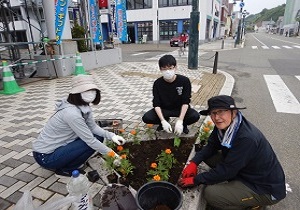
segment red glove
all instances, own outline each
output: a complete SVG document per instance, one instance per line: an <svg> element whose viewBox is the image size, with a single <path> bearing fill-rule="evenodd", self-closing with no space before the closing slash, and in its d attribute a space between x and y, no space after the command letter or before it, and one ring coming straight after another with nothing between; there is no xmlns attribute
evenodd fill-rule
<svg viewBox="0 0 300 210"><path fill-rule="evenodd" d="M181 188L193 187L195 185L194 181L194 177L191 177L187 178L181 178L178 182L179 186L183 187Z"/></svg>
<svg viewBox="0 0 300 210"><path fill-rule="evenodd" d="M192 162L190 162L184 169L182 173L182 178L184 178L193 177L197 175L197 167L196 163Z"/></svg>

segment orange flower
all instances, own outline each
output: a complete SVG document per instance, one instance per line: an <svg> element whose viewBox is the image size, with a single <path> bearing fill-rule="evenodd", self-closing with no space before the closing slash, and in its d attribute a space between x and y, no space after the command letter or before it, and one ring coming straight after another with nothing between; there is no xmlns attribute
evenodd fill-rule
<svg viewBox="0 0 300 210"><path fill-rule="evenodd" d="M152 128L153 126L153 124L146 124L148 128Z"/></svg>
<svg viewBox="0 0 300 210"><path fill-rule="evenodd" d="M123 146L119 146L121 145L117 146L117 149L118 151L122 151L124 149Z"/></svg>
<svg viewBox="0 0 300 210"><path fill-rule="evenodd" d="M111 151L106 154L110 157L114 157L115 156L115 152L113 151Z"/></svg>
<svg viewBox="0 0 300 210"><path fill-rule="evenodd" d="M121 133L125 133L125 129L119 129L120 134Z"/></svg>
<svg viewBox="0 0 300 210"><path fill-rule="evenodd" d="M133 135L136 135L137 134L136 130L132 130L129 132Z"/></svg>
<svg viewBox="0 0 300 210"><path fill-rule="evenodd" d="M155 163L151 163L151 166L150 167L155 169L156 167L157 169L157 164Z"/></svg>
<svg viewBox="0 0 300 210"><path fill-rule="evenodd" d="M208 133L210 130L210 128L208 127L204 127L203 130L204 132Z"/></svg>
<svg viewBox="0 0 300 210"><path fill-rule="evenodd" d="M155 175L153 178L154 181L160 181L160 179L161 179L159 175Z"/></svg>
<svg viewBox="0 0 300 210"><path fill-rule="evenodd" d="M209 126L213 124L212 121L207 121L207 125Z"/></svg>
<svg viewBox="0 0 300 210"><path fill-rule="evenodd" d="M126 157L126 154L122 154L120 157L122 158L120 159L126 159L127 155Z"/></svg>
<svg viewBox="0 0 300 210"><path fill-rule="evenodd" d="M165 152L167 154L171 154L171 150L170 149L166 149Z"/></svg>

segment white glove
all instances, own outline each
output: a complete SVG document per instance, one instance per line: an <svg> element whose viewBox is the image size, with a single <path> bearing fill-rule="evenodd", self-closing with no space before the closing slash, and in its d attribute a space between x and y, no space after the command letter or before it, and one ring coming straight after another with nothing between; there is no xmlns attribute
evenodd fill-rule
<svg viewBox="0 0 300 210"><path fill-rule="evenodd" d="M175 124L175 128L174 131L175 135L181 135L181 134L183 131L183 121L179 119L178 119Z"/></svg>
<svg viewBox="0 0 300 210"><path fill-rule="evenodd" d="M114 165L118 167L121 165L121 159L119 155L115 153L115 160L113 162Z"/></svg>
<svg viewBox="0 0 300 210"><path fill-rule="evenodd" d="M116 143L118 145L123 145L126 141L123 137L116 135L115 134L112 138L112 141Z"/></svg>
<svg viewBox="0 0 300 210"><path fill-rule="evenodd" d="M168 133L172 133L172 128L170 124L165 120L161 121L162 126L165 132L166 131Z"/></svg>

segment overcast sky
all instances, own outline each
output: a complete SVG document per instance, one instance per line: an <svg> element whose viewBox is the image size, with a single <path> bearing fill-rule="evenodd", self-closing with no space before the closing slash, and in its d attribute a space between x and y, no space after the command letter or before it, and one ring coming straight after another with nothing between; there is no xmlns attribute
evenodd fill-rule
<svg viewBox="0 0 300 210"><path fill-rule="evenodd" d="M244 0L245 5L244 8L246 10L251 14L256 14L261 12L264 8L269 9L273 8L286 3L286 0ZM236 11L240 9L239 5L240 1L237 1L237 3L234 10ZM230 0L230 2L233 2L233 0L232 1Z"/></svg>

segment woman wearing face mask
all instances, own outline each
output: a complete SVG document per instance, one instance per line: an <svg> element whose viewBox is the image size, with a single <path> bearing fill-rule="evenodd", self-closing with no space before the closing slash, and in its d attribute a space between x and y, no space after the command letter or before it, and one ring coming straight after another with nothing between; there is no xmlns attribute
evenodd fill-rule
<svg viewBox="0 0 300 210"><path fill-rule="evenodd" d="M165 55L159 59L159 66L162 76L155 81L153 87L153 109L145 113L142 119L144 123L151 124L158 124L157 131L163 130L169 133L173 132L173 130L169 122L170 117L177 117L176 124L175 122L174 133L181 136L182 132L188 135L189 131L187 126L194 123L199 120L199 113L195 110L191 108L189 104L191 96L191 85L190 80L186 77L179 74L175 74L176 67L176 59L171 55Z"/></svg>
<svg viewBox="0 0 300 210"><path fill-rule="evenodd" d="M126 143L124 138L113 133L105 130L98 126L94 120L92 114L91 103L95 105L99 104L101 98L99 88L95 85L91 75L77 75L72 80L72 88L68 97L57 104L56 111L50 118L42 130L37 139L33 141L33 155L38 164L47 169L54 171L57 176L71 176L72 171L76 169L81 169L87 159L96 151L102 154L106 154L112 150L103 143L104 138L109 139L119 145Z"/></svg>

